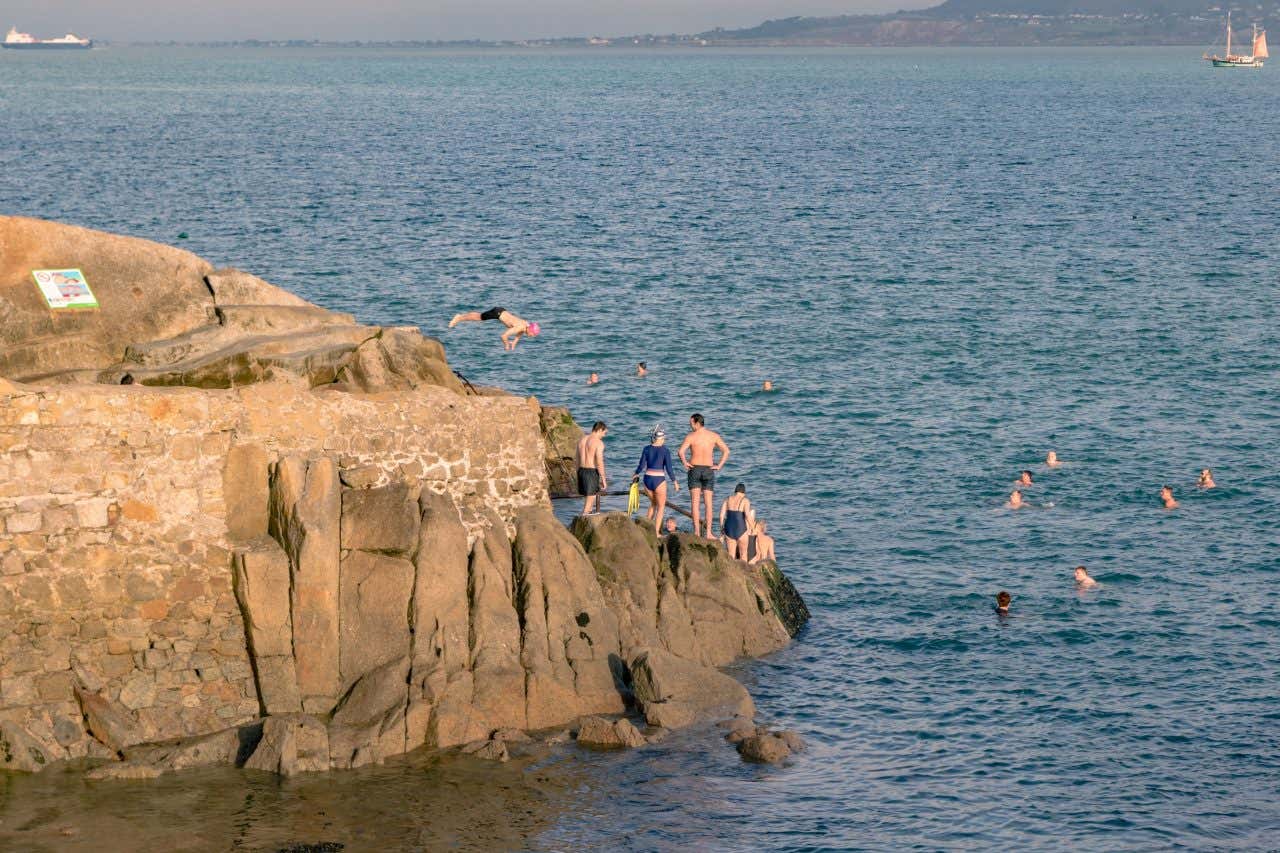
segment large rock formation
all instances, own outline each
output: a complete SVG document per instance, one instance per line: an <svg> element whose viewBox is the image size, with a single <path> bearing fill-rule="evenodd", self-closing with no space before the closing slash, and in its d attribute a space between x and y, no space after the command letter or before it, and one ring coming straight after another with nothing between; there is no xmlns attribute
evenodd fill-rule
<svg viewBox="0 0 1280 853"><path fill-rule="evenodd" d="M442 345L412 329L361 326L349 315L330 312L236 269L217 270L191 253L142 240L30 219L0 216L0 375L16 381L63 382L117 382L128 372L141 384L229 388L282 377L313 387L337 383L366 392L436 385L461 392L462 384L447 366ZM32 278L32 270L80 268L101 307L95 310L50 310Z"/></svg>
<svg viewBox="0 0 1280 853"><path fill-rule="evenodd" d="M505 742L518 730L568 725L580 717L623 714L633 702L651 722L681 726L708 712L750 713L745 690L713 667L783 647L808 613L778 568L731 562L722 549L685 535L661 539L620 513L577 520L571 533L553 517L548 499L546 409L506 395L467 393L457 385L438 345L408 330L360 328L243 273L217 272L194 256L150 244L26 220L0 219L0 314L0 373L49 384L0 383L0 766L33 771L68 757L116 758L94 778L143 778L188 767L230 762L286 774L364 765L419 747ZM98 313L52 318L31 300L30 267L84 268L104 308ZM114 384L125 368L153 386ZM116 300L132 300L129 312L105 307Z"/></svg>

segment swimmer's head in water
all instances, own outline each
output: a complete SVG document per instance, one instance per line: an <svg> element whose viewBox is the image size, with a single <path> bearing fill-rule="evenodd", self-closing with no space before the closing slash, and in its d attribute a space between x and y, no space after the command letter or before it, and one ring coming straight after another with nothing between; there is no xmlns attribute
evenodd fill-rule
<svg viewBox="0 0 1280 853"><path fill-rule="evenodd" d="M1009 592L1001 590L996 597L997 609L1004 611L1008 609L1011 603L1012 598Z"/></svg>
<svg viewBox="0 0 1280 853"><path fill-rule="evenodd" d="M527 329L529 336L534 337L538 336L540 333L540 325L536 322L532 322L528 324Z"/></svg>
<svg viewBox="0 0 1280 853"><path fill-rule="evenodd" d="M1083 566L1077 566L1074 570L1075 579L1078 581L1082 581L1088 577L1087 569Z"/></svg>

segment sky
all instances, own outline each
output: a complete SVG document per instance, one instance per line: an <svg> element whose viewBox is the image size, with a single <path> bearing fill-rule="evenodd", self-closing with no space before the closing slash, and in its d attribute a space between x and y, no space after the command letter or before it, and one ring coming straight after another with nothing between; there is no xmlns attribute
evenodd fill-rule
<svg viewBox="0 0 1280 853"><path fill-rule="evenodd" d="M120 41L280 39L290 38L334 40L443 40L476 39L491 40L646 33L699 32L718 26L729 28L752 26L770 18L876 13L936 5L938 0L662 0L315 0L0 0L0 30L12 26L45 39L71 31L83 37Z"/></svg>

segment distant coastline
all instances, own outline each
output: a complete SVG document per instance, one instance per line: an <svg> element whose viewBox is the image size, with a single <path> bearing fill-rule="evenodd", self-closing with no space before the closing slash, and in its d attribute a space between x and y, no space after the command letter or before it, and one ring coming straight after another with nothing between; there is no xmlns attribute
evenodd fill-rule
<svg viewBox="0 0 1280 853"><path fill-rule="evenodd" d="M272 39L133 42L119 43L140 46L239 48L535 49L594 49L745 47L918 47L925 46L1050 47L1206 46L1218 36L1227 7L1265 28L1271 18L1280 19L1280 0L1264 0L1247 8L1204 0L948 0L928 9L877 15L846 15L830 17L787 17L740 29L717 28L699 33L635 34L616 36L587 35L532 39L374 40Z"/></svg>

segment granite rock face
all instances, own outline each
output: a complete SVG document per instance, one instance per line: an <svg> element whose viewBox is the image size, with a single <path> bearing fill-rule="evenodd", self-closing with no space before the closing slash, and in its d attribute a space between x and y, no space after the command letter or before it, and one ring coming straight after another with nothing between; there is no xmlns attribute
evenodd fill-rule
<svg viewBox="0 0 1280 853"><path fill-rule="evenodd" d="M565 726L580 718L621 714L634 702L652 723L674 727L722 709L749 713L746 691L714 667L784 647L808 612L776 567L750 567L689 536L661 539L620 513L577 520L570 532L552 514L548 498L549 460L571 458L579 431L567 414L497 392L460 394L440 346L412 330L360 327L238 270L219 270L177 249L30 220L0 220L0 375L0 461L0 758L8 769L33 771L65 759L112 758L93 778L145 778L190 767L231 764L287 774L366 765L413 749L480 743L498 760L524 730ZM29 278L31 268L82 267L104 308L51 321ZM631 746L644 741L630 723L604 721L612 738ZM148 384L114 385L124 368Z"/></svg>
<svg viewBox="0 0 1280 853"><path fill-rule="evenodd" d="M212 322L214 302L204 278L214 271L209 263L188 252L146 241L33 219L0 216L0 375L13 379L35 379L69 369L96 370L122 361L129 343L171 338ZM67 312L56 316L49 310L32 277L32 270L82 268L101 307L98 311Z"/></svg>
<svg viewBox="0 0 1280 853"><path fill-rule="evenodd" d="M636 702L649 724L666 728L681 728L698 720L728 713L748 718L754 715L754 704L744 687L734 679L718 671L659 649L646 649L638 653L631 664L633 690Z"/></svg>
<svg viewBox="0 0 1280 853"><path fill-rule="evenodd" d="M623 657L630 660L640 648L661 647L680 657L714 667L725 665L740 657L756 657L786 647L792 635L778 612L784 607L796 609L792 599L778 594L779 584L770 584L766 571L771 564L749 565L729 558L726 551L717 544L681 532L658 540L649 528L618 512L576 518L573 530L594 565L607 602L619 619Z"/></svg>
<svg viewBox="0 0 1280 853"><path fill-rule="evenodd" d="M539 423L546 448L546 464L549 480L549 492L552 497L568 497L578 495L576 454L578 443L585 433L564 407L540 406L539 411Z"/></svg>
<svg viewBox="0 0 1280 853"><path fill-rule="evenodd" d="M279 378L313 387L341 384L363 392L410 390L430 384L462 393L462 384L447 366L442 345L411 328L361 326L349 315L325 310L247 273L233 269L216 270L208 262L188 252L147 241L32 219L0 216L0 375L19 381L117 383L126 372L143 384L225 389ZM81 268L100 308L87 311L50 311L32 278L32 270Z"/></svg>

